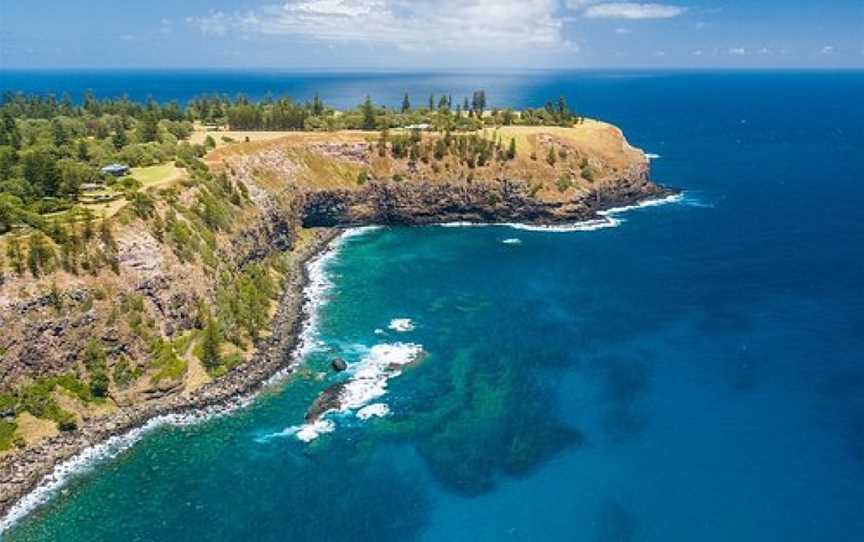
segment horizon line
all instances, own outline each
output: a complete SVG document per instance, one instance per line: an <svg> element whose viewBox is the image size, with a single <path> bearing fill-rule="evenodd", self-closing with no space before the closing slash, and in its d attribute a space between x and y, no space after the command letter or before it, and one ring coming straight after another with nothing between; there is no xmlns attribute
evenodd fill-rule
<svg viewBox="0 0 864 542"><path fill-rule="evenodd" d="M403 74L446 73L470 73L474 74L526 72L576 72L609 71L651 72L666 71L740 71L751 72L755 71L776 72L817 71L825 72L848 71L864 71L863 66L831 66L827 67L815 66L616 66L594 67L517 67L499 68L491 67L478 70L474 68L458 67L399 68L379 67L245 67L139 67L117 66L93 67L89 66L47 67L0 67L0 74L11 72L93 71L162 72L176 72L181 71L196 72L212 72L216 71L246 73L257 72L300 73L365 73L369 72Z"/></svg>

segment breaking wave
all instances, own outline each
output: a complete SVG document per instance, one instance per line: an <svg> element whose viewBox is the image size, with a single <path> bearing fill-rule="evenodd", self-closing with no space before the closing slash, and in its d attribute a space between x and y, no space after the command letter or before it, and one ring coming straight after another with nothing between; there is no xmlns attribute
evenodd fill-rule
<svg viewBox="0 0 864 542"><path fill-rule="evenodd" d="M415 326L413 322L410 318L396 318L391 320L388 326L389 329L394 331L401 332L406 332L414 330Z"/></svg>
<svg viewBox="0 0 864 542"><path fill-rule="evenodd" d="M358 361L350 364L347 371L349 377L339 394L339 408L334 411L326 412L322 416L338 413L352 415L361 420L385 416L391 411L385 403L371 403L386 394L388 380L401 375L401 368L416 361L423 353L422 346L414 343L393 343L374 345L365 356ZM305 442L310 442L321 434L333 431L335 427L333 420L323 417L312 423L291 427L270 437L277 435L293 435Z"/></svg>
<svg viewBox="0 0 864 542"><path fill-rule="evenodd" d="M116 457L128 450L150 432L160 427L168 425L183 426L201 422L223 413L229 409L209 409L189 414L172 414L155 417L142 426L121 435L116 435L101 443L88 447L73 457L56 465L51 473L44 478L39 485L17 502L0 521L0 535L26 516L46 503L73 478L89 472L100 464Z"/></svg>
<svg viewBox="0 0 864 542"><path fill-rule="evenodd" d="M645 200L632 205L611 208L606 210L597 212L598 218L568 224L536 225L520 223L489 223L453 222L437 224L441 227L508 227L514 229L526 231L563 233L570 232L585 232L617 227L625 221L617 215L633 210L680 202L684 201L684 193L679 193L659 198ZM508 240L502 241L517 244L515 240Z"/></svg>

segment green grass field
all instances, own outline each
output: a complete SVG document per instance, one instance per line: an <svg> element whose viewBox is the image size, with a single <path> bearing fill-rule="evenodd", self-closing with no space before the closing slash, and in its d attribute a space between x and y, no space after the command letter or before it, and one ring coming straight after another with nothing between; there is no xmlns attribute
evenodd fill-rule
<svg viewBox="0 0 864 542"><path fill-rule="evenodd" d="M163 185L178 179L183 174L183 170L176 167L172 162L154 166L131 168L130 175L142 183L144 188Z"/></svg>

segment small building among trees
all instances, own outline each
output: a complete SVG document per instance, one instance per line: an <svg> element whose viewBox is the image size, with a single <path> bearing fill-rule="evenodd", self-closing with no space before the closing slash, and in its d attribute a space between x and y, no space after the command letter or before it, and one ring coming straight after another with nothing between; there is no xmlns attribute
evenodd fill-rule
<svg viewBox="0 0 864 542"><path fill-rule="evenodd" d="M112 175L116 177L120 177L128 174L130 169L128 165L116 163L112 163L101 168L100 172Z"/></svg>

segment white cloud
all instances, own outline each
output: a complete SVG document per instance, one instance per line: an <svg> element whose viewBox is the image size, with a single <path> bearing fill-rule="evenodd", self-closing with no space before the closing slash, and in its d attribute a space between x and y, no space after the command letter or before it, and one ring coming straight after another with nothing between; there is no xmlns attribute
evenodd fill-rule
<svg viewBox="0 0 864 542"><path fill-rule="evenodd" d="M601 2L603 3L589 2L584 12L584 16L588 18L636 19L661 19L677 17L683 14L687 11L687 7L664 4L652 3L618 2Z"/></svg>
<svg viewBox="0 0 864 542"><path fill-rule="evenodd" d="M620 27L615 29L615 33L621 35L631 34L632 32L631 30L627 28Z"/></svg>
<svg viewBox="0 0 864 542"><path fill-rule="evenodd" d="M204 17L188 17L186 21L198 27L201 32L206 35L221 36L226 35L229 26L232 22L232 18L228 16L222 11L216 11Z"/></svg>
<svg viewBox="0 0 864 542"><path fill-rule="evenodd" d="M205 34L223 36L232 31L249 35L286 36L330 43L376 43L393 45L406 50L424 50L472 48L496 51L526 48L575 48L562 35L563 22L559 13L559 0L416 0L289 0L281 5L269 5L244 13L228 15L220 11L187 20Z"/></svg>
<svg viewBox="0 0 864 542"><path fill-rule="evenodd" d="M172 23L170 19L162 18L160 22L160 26L158 32L161 34L166 35L172 33Z"/></svg>
<svg viewBox="0 0 864 542"><path fill-rule="evenodd" d="M834 53L835 51L835 47L830 45L826 45L821 49L821 53L824 55L829 55Z"/></svg>
<svg viewBox="0 0 864 542"><path fill-rule="evenodd" d="M747 55L747 50L744 48L738 47L736 48L731 48L728 50L728 54L734 56L743 56Z"/></svg>

